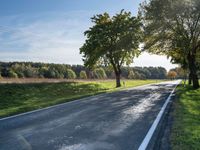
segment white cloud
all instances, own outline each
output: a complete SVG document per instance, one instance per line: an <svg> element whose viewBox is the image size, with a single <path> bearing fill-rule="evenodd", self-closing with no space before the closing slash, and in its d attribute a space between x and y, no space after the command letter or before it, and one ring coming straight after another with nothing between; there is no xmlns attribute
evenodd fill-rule
<svg viewBox="0 0 200 150"><path fill-rule="evenodd" d="M82 45L85 39L83 33L91 25L90 18L94 12L76 11L78 12L62 13L46 13L38 15L32 16L32 20L29 15L23 15L11 16L10 19L6 18L7 24L14 22L17 24L12 28L8 27L4 27L4 30L7 30L6 34L0 31L0 43L1 47L0 52L0 61L27 61L56 63L79 64L83 64L82 57L79 53L79 49ZM151 55L144 53L138 58L134 62L133 66L162 66L168 69L174 67L166 57L162 56Z"/></svg>
<svg viewBox="0 0 200 150"><path fill-rule="evenodd" d="M29 24L18 27L18 29L10 32L8 37L4 39L1 38L0 42L3 43L3 49L0 50L0 59L3 61L35 61L50 62L61 63L78 64L82 63L81 60L81 56L79 53L79 49L82 45L84 41L83 33L88 27L90 25L89 20L83 21L79 18L64 18L59 16L59 15L64 16L66 15L62 14L58 14L58 16L60 17L50 19L44 21L40 19ZM16 50L17 47L20 50ZM5 29L10 29L9 27ZM16 45L16 47L13 46Z"/></svg>

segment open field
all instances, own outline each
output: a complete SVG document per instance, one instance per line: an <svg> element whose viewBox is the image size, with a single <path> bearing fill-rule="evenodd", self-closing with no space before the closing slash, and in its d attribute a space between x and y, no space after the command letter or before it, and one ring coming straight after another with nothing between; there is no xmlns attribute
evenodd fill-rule
<svg viewBox="0 0 200 150"><path fill-rule="evenodd" d="M125 80L125 87L120 88L116 89L114 80L110 80L106 81L99 81L77 82L73 82L51 83L33 83L19 84L15 83L11 84L0 84L0 117L3 117L12 115L33 110L53 105L65 102L100 93L108 92L118 90L124 88L132 87L146 84L158 82L163 81L161 80Z"/></svg>
<svg viewBox="0 0 200 150"><path fill-rule="evenodd" d="M22 83L20 84L27 83L53 83L68 82L83 82L98 81L105 81L105 80L91 79L83 79L85 80L81 79L58 79L54 78L56 79L50 78L0 78L0 84L3 83L11 84L14 83ZM112 81L114 80L108 79L107 78L106 81Z"/></svg>
<svg viewBox="0 0 200 150"><path fill-rule="evenodd" d="M172 149L177 150L181 149L184 150L194 149L195 150L200 150L200 89L196 90L192 90L192 87L188 86L184 89L181 85L178 89L178 99L175 103L175 106L173 114L174 120L174 124L173 122L171 141L172 145Z"/></svg>

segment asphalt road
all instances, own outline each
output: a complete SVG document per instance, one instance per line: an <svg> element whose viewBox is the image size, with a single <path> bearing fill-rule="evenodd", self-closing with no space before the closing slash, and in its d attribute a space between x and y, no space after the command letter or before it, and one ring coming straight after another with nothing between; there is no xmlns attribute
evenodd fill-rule
<svg viewBox="0 0 200 150"><path fill-rule="evenodd" d="M3 120L0 120L0 150L76 150L133 150L138 148L148 131L160 110L165 101L177 83L177 81L172 81L159 84L148 85L112 93L103 94L63 104L52 108L39 111Z"/></svg>

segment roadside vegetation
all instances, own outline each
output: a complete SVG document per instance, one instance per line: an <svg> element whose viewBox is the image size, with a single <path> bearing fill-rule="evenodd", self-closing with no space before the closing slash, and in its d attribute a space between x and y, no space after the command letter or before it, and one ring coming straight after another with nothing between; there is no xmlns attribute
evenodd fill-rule
<svg viewBox="0 0 200 150"><path fill-rule="evenodd" d="M29 62L0 62L0 79L3 78L13 78L18 79L18 78L22 79L25 78L56 79L115 79L115 75L113 70L109 67L101 66L98 67L93 69L89 69L86 67L82 65L78 65L58 64L41 63ZM161 67L127 67L123 66L122 68L121 66L121 78L130 79L166 79L166 76L167 72L165 68Z"/></svg>
<svg viewBox="0 0 200 150"><path fill-rule="evenodd" d="M110 80L108 81L103 81L97 82L99 81L78 82L48 83L14 84L0 84L0 117L3 117L12 115L33 110L53 105L70 101L84 97L102 93L114 91L124 88L137 86L162 81L160 80L125 80L125 86L116 89L114 80Z"/></svg>
<svg viewBox="0 0 200 150"><path fill-rule="evenodd" d="M178 87L178 92L177 94L178 98L175 103L173 115L174 119L174 122L172 128L171 142L173 150L179 150L180 148L183 150L200 150L200 89L198 89L194 90L191 86L186 86L185 89L182 85Z"/></svg>

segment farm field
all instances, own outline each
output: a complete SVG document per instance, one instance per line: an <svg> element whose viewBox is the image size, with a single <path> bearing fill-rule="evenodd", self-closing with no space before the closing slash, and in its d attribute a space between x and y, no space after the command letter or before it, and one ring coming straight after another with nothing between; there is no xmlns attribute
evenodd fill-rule
<svg viewBox="0 0 200 150"><path fill-rule="evenodd" d="M101 93L110 92L118 90L125 88L133 87L141 85L160 82L164 80L124 80L125 85L120 88L115 88L115 80L101 81L103 80L97 81L71 81L65 82L57 80L52 80L53 84L48 82L52 81L50 80L41 80L42 83L34 83L33 79L29 82L25 80L13 80L9 79L13 82L1 83L0 86L0 118L4 117L25 112L38 109L57 104L66 102L85 97ZM37 82L40 80L36 80Z"/></svg>

